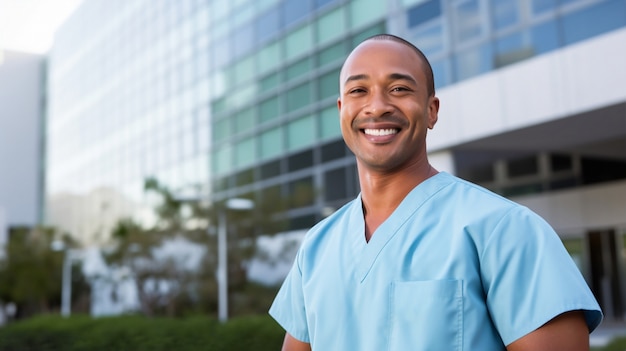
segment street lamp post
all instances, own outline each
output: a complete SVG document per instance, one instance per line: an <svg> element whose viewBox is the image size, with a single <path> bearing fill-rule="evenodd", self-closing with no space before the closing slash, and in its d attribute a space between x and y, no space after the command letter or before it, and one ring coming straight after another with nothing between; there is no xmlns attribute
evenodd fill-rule
<svg viewBox="0 0 626 351"><path fill-rule="evenodd" d="M71 312L71 286L72 262L70 249L67 249L64 255L62 277L62 294L61 315L65 317L69 316Z"/></svg>
<svg viewBox="0 0 626 351"><path fill-rule="evenodd" d="M63 251L64 255L62 271L62 280L61 303L61 314L64 318L70 316L71 312L72 266L73 260L82 258L80 251L67 247L62 241L53 241L51 246L54 251Z"/></svg>
<svg viewBox="0 0 626 351"><path fill-rule="evenodd" d="M252 200L241 198L232 198L226 200L222 205L218 207L218 265L216 275L218 286L218 318L220 322L226 322L228 319L228 248L227 229L228 225L227 214L227 210L249 210L255 207ZM203 200L203 198L189 198L179 199L179 201L185 201L190 202Z"/></svg>
<svg viewBox="0 0 626 351"><path fill-rule="evenodd" d="M65 317L70 316L71 312L72 279L72 265L74 260L79 260L83 258L83 254L82 251L70 248L66 248L65 252L63 264L62 289L62 298L61 315Z"/></svg>
<svg viewBox="0 0 626 351"><path fill-rule="evenodd" d="M226 201L219 211L218 218L218 304L218 318L220 322L226 322L228 319L228 259L227 224L227 210L249 210L253 208L254 204L252 200L240 198L231 198Z"/></svg>
<svg viewBox="0 0 626 351"><path fill-rule="evenodd" d="M227 223L226 208L220 208L218 216L218 265L217 269L218 291L218 318L220 322L225 322L228 318L228 268L227 261L228 257L227 246Z"/></svg>

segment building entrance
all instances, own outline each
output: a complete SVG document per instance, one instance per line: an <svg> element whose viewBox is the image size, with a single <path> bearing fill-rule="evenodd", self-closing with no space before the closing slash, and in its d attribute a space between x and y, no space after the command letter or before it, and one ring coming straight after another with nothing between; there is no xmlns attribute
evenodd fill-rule
<svg viewBox="0 0 626 351"><path fill-rule="evenodd" d="M625 286L626 282L624 276L626 272L626 247L624 241L624 235L618 235L615 230L611 229L588 232L587 239L589 251L591 276L591 288L595 295L602 309L607 320L624 320L626 316L626 307Z"/></svg>

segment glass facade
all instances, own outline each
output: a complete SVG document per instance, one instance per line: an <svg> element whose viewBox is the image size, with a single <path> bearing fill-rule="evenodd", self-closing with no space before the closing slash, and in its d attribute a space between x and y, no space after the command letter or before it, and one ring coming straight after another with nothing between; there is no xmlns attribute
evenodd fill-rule
<svg viewBox="0 0 626 351"><path fill-rule="evenodd" d="M626 26L626 0L385 0L201 0L86 0L58 33L50 59L47 187L49 220L87 241L99 239L116 218L130 215L149 223L151 200L143 194L143 180L152 176L175 191L191 188L210 193L213 200L246 196L261 204L279 196L288 202L291 229L307 228L321 218L324 208L336 208L358 194L354 159L342 143L336 108L338 76L342 61L353 46L371 34L387 32L404 36L423 49L432 62L438 88L616 29Z"/></svg>

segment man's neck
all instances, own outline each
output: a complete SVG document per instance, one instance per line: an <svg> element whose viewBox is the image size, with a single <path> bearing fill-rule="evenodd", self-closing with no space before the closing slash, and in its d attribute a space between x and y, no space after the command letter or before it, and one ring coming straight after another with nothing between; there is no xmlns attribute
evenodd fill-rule
<svg viewBox="0 0 626 351"><path fill-rule="evenodd" d="M361 197L366 225L366 240L368 241L378 226L388 218L412 189L425 180L438 173L430 164L426 163L421 166L402 170L398 172L383 173L361 168L359 168L359 178L361 189Z"/></svg>

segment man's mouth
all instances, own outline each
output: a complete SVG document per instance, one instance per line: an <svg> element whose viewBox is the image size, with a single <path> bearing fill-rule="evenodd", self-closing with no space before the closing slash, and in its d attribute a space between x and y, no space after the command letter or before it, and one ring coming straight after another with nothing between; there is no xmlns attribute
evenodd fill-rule
<svg viewBox="0 0 626 351"><path fill-rule="evenodd" d="M386 129L363 129L363 131L366 135L379 136L386 136L396 134L400 131L397 129L392 128L388 128Z"/></svg>

